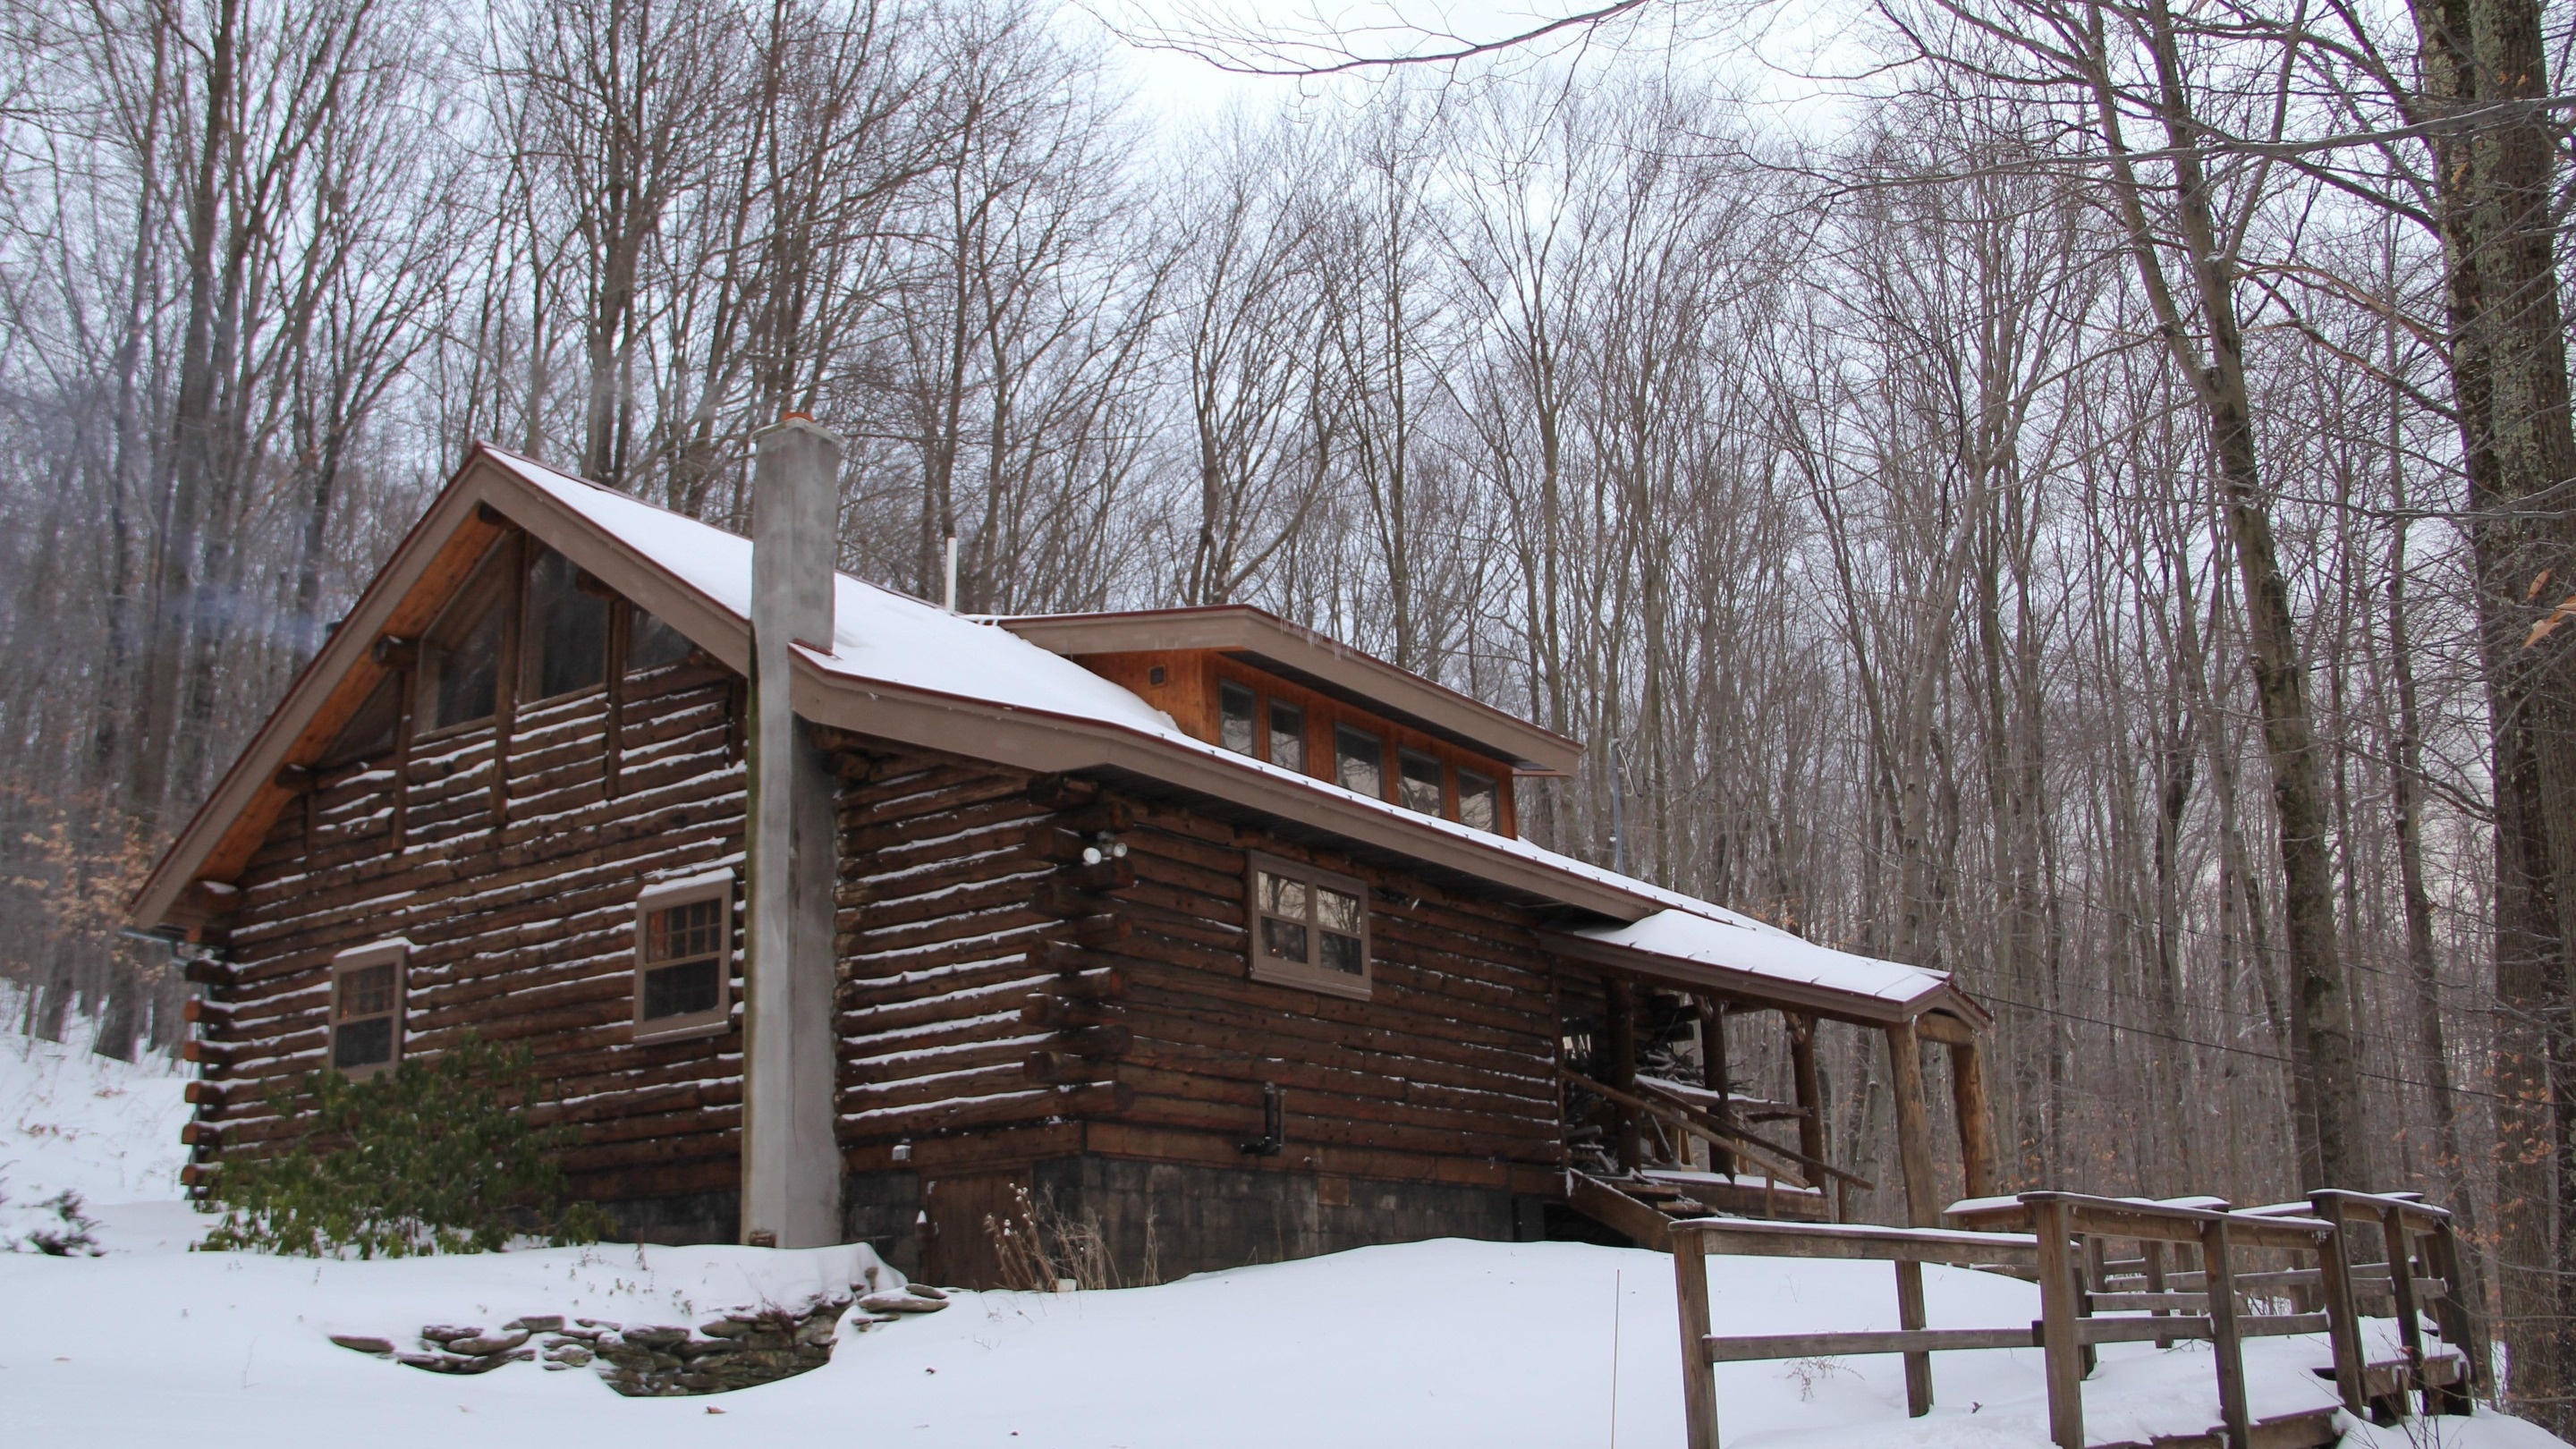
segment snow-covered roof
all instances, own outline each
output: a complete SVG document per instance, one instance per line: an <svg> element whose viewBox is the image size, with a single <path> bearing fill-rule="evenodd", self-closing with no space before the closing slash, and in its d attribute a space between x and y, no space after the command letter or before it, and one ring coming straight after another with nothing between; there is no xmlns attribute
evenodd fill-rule
<svg viewBox="0 0 2576 1449"><path fill-rule="evenodd" d="M1634 921L1580 927L1562 934L1602 947L1740 977L1905 1008L1952 995L1946 973L1838 951L1735 912L1514 839L1431 817L1197 739L1133 692L1002 627L845 574L837 576L834 646L828 654L797 646L806 663L839 679L972 700L1007 709L1076 719L1145 735L1171 750L1291 784L1349 809L1398 820L1639 898L1651 910ZM732 615L749 620L753 544L740 536L495 448L491 460L589 520Z"/></svg>
<svg viewBox="0 0 2576 1449"><path fill-rule="evenodd" d="M1196 739L1135 693L990 621L956 614L898 591L843 575L837 577L834 637L828 652L795 645L799 663L843 693L938 700L1020 718L1043 717L1150 747L1125 753L1159 774L1187 769L1188 781L1237 782L1273 801L1289 797L1306 823L1373 823L1379 835L1404 839L1427 860L1480 862L1488 875L1540 893L1601 915L1638 917L1623 924L1583 927L1555 938L1641 966L1719 973L1737 990L1763 983L1828 996L1869 1018L1911 1015L1941 997L1960 1000L1944 973L1843 954L1717 906L1534 845L1429 816ZM577 517L680 587L715 618L748 629L754 546L744 537L486 445L474 455ZM460 482L477 472L470 459Z"/></svg>
<svg viewBox="0 0 2576 1449"><path fill-rule="evenodd" d="M1704 906L1697 910L1667 909L1632 922L1580 927L1565 934L1671 959L1894 1002L1910 1002L1948 979L1946 973L1849 953L1814 943L1765 924Z"/></svg>

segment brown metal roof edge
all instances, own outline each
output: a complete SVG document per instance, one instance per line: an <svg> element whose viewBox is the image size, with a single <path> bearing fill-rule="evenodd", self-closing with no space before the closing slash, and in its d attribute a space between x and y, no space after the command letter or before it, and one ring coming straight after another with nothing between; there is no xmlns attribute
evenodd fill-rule
<svg viewBox="0 0 2576 1449"><path fill-rule="evenodd" d="M1092 613L998 617L992 622L1051 651L1068 656L1159 649L1242 650L1261 654L1265 645L1282 646L1299 657L1263 656L1367 700L1417 715L1440 732L1495 750L1511 759L1523 774L1572 774L1583 754L1583 744L1252 604L1236 604Z"/></svg>
<svg viewBox="0 0 2576 1449"><path fill-rule="evenodd" d="M1933 984L1915 996L1901 1001L1810 983L1796 982L1675 957L1559 931L1541 931L1543 946L1557 954L1602 966L1853 1023L1881 1027L1940 1011L1957 1016L1974 1028L1992 1022L1991 1014L1947 979Z"/></svg>

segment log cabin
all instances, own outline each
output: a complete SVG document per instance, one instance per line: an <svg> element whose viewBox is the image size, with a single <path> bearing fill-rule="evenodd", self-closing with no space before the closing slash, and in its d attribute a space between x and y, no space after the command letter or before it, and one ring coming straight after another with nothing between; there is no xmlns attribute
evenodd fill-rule
<svg viewBox="0 0 2576 1449"><path fill-rule="evenodd" d="M1990 1017L1942 973L1849 954L1521 839L1514 782L1574 770L1577 743L1252 607L1008 618L969 617L835 572L839 440L795 417L758 437L750 540L490 447L474 448L156 866L132 911L189 962L191 1191L217 1196L224 1160L290 1139L265 1089L318 1070L364 1077L475 1034L532 1051L546 1113L579 1129L561 1165L637 1241L808 1246L866 1239L906 1270L969 1286L1010 1277L996 1233L1030 1208L1094 1231L1124 1282L1436 1235L1510 1240L1576 1233L1656 1243L1673 1214L1839 1217L1871 1182L1829 1161L1814 1045L1825 1024L1884 1034L1906 1220L1935 1221L1942 1171L1975 1196L1998 1185L1978 1044ZM1786 1035L1794 1101L1752 1100L1726 1072L1727 1019ZM1937 1163L1922 1064L1934 1044L1947 1050L1958 1158Z"/></svg>

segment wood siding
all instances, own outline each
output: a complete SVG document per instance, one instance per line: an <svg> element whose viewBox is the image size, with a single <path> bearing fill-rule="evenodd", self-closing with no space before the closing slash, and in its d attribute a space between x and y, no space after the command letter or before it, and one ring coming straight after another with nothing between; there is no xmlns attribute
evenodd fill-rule
<svg viewBox="0 0 2576 1449"><path fill-rule="evenodd" d="M720 669L685 663L626 680L613 795L607 694L598 688L517 708L499 781L505 824L496 823L495 727L488 722L415 742L408 765L366 764L321 773L304 807L283 810L246 872L229 926L230 981L213 989L201 1023L198 1140L202 1146L264 1143L284 1130L263 1102L263 1088L322 1066L330 963L338 951L392 937L410 940L405 1055L437 1050L470 1030L493 1042L529 1044L553 1115L581 1124L584 1141L565 1158L576 1195L606 1201L734 1189L737 1179L741 1049L739 1023L705 1039L640 1045L631 1039L636 895L647 884L740 863L744 834L744 774L736 741L735 681Z"/></svg>
<svg viewBox="0 0 2576 1449"><path fill-rule="evenodd" d="M1553 1196L1562 1159L1551 980L1529 927L1507 908L1451 896L1417 879L1167 805L1140 805L1074 781L1056 781L852 741L843 752L841 915L842 1138L853 1170L969 1171L1083 1151L1156 1160L1473 1185ZM1371 885L1376 991L1364 1002L1250 980L1245 950L1245 867L1252 849L1360 877ZM1264 1085L1286 1091L1287 1151L1265 1160L1239 1150L1262 1134ZM1125 858L1086 867L1079 849L1103 833L1129 847Z"/></svg>

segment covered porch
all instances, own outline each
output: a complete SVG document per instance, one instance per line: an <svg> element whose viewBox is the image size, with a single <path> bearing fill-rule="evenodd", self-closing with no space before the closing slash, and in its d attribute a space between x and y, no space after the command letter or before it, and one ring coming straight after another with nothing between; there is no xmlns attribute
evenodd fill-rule
<svg viewBox="0 0 2576 1449"><path fill-rule="evenodd" d="M1663 1246L1669 1221L1712 1214L1821 1223L1894 1216L1910 1227L1935 1227L1952 1193L1943 1192L1926 1068L1927 1043L1945 1060L1961 1192L1991 1197L2002 1185L1981 1041L1993 1017L1941 973L1836 951L1762 925L1674 910L1631 923L1548 933L1545 944L1559 962L1560 1079L1567 1098L1570 1207L1646 1246ZM1858 1170L1828 1130L1829 1092L1819 1060L1820 1033L1829 1022L1870 1034L1883 1052L1895 1147L1892 1183L1884 1167ZM1770 1022L1787 1057L1786 1095L1748 1088L1728 1051L1728 1025L1751 1018ZM1883 1190L1899 1205L1869 1213L1858 1197Z"/></svg>

